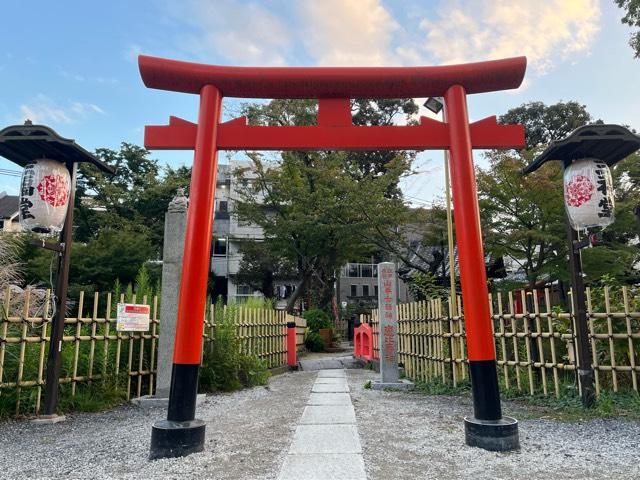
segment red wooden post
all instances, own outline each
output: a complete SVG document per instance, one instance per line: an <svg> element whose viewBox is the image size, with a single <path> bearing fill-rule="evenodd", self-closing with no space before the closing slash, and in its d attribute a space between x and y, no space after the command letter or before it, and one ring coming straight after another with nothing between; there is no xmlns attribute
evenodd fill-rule
<svg viewBox="0 0 640 480"><path fill-rule="evenodd" d="M217 168L217 129L220 117L222 96L215 86L205 84L200 93L200 105L195 150L190 189L190 203L188 211L181 282L179 300L172 375L167 419L155 423L153 427L150 458L159 458L181 456L204 450L205 423L195 418L199 366L202 352L202 335L205 312L206 293L210 261L210 253L213 223L213 214Z"/></svg>
<svg viewBox="0 0 640 480"><path fill-rule="evenodd" d="M480 218L465 91L459 84L449 87L445 95L445 106L450 138L450 162L456 233L467 339L467 345L474 406L474 418L465 418L466 444L492 450L507 450L519 447L517 423L514 419L502 418L494 342L491 322Z"/></svg>
<svg viewBox="0 0 640 480"><path fill-rule="evenodd" d="M297 330L295 321L287 322L287 365L293 368L297 367Z"/></svg>

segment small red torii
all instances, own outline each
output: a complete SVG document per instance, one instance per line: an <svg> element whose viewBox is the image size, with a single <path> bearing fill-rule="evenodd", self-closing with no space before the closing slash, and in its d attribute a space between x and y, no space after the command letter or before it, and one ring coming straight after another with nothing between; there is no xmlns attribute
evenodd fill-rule
<svg viewBox="0 0 640 480"><path fill-rule="evenodd" d="M497 442L504 447L517 444L517 422L502 416L497 378L495 351L490 313L472 149L504 149L525 147L524 128L520 125L500 125L491 117L469 124L466 95L517 88L523 80L526 68L526 57L520 57L459 65L428 67L227 67L184 62L140 55L138 64L144 84L150 88L200 95L200 104L197 124L172 116L167 126L145 126L145 147L151 149L191 149L195 151L192 173L176 331L171 388L167 420L154 423L150 458L184 455L204 449L204 423L195 419L198 368L201 360L202 335L211 244L218 150L408 150L449 149L459 267L464 307L468 356L474 403L474 419L465 419L466 443L490 448ZM248 126L245 116L220 123L222 100L224 96L243 98L318 99L317 126ZM406 98L444 96L446 123L422 116L418 125L396 126L357 126L352 124L350 99Z"/></svg>

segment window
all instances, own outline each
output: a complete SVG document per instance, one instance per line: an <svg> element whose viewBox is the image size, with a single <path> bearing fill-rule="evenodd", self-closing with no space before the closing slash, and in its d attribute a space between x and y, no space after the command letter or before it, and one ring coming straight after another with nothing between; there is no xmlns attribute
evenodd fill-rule
<svg viewBox="0 0 640 480"><path fill-rule="evenodd" d="M362 296L367 297L369 296L369 285L363 285L362 288Z"/></svg>
<svg viewBox="0 0 640 480"><path fill-rule="evenodd" d="M221 212L228 212L228 201L219 201L218 207L218 211Z"/></svg>
<svg viewBox="0 0 640 480"><path fill-rule="evenodd" d="M357 295L357 285L352 284L350 287L351 289L351 295L349 296L356 297Z"/></svg>
<svg viewBox="0 0 640 480"><path fill-rule="evenodd" d="M377 299L378 296L378 285L375 285L374 288L374 294Z"/></svg>
<svg viewBox="0 0 640 480"><path fill-rule="evenodd" d="M370 264L362 264L361 267L361 276L363 277L370 278L373 276L373 272L372 265Z"/></svg>
<svg viewBox="0 0 640 480"><path fill-rule="evenodd" d="M347 276L350 277L358 277L358 264L348 264L348 271Z"/></svg>
<svg viewBox="0 0 640 480"><path fill-rule="evenodd" d="M248 285L238 285L237 288L237 295L250 295L252 294L251 287Z"/></svg>
<svg viewBox="0 0 640 480"><path fill-rule="evenodd" d="M377 265L373 265L372 267L373 271L373 278L377 278L378 276L378 267Z"/></svg>
<svg viewBox="0 0 640 480"><path fill-rule="evenodd" d="M213 254L216 255L226 255L227 251L227 242L226 238L219 238L214 240L214 249Z"/></svg>

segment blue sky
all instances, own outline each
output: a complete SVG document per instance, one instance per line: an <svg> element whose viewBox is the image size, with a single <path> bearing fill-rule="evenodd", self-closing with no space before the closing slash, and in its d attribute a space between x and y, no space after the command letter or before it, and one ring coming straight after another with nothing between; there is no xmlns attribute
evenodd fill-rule
<svg viewBox="0 0 640 480"><path fill-rule="evenodd" d="M640 65L628 45L629 28L619 22L622 12L609 0L449 0L422 2L411 0L296 0L251 1L237 0L150 0L143 2L112 0L105 2L33 0L29 2L11 2L3 6L4 21L0 36L0 126L24 122L25 117L51 126L64 136L73 138L86 148L116 147L123 141L141 144L144 124L164 124L170 114L193 120L197 114L196 96L145 89L140 79L135 58L138 53L225 65L430 65L527 55L529 65L524 85L517 91L470 96L468 105L472 120L503 112L528 101L541 100L549 104L565 99L583 102L595 117L640 129ZM443 195L442 153L434 151L421 153L415 168L425 173L408 178L402 187L418 205ZM191 152L153 152L162 162L177 165L192 163ZM20 179L0 175L0 191L16 192ZM238 104L227 100L227 115L232 115ZM0 168L18 169L0 158ZM484 163L480 154L475 157L480 166Z"/></svg>

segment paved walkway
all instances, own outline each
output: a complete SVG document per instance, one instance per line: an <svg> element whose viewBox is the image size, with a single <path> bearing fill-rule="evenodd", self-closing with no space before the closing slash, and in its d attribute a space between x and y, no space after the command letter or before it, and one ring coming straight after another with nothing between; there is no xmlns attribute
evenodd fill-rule
<svg viewBox="0 0 640 480"><path fill-rule="evenodd" d="M339 369L319 370L302 416L295 431L294 437L278 477L279 480L366 480L362 450L356 422L355 412L350 397L345 370Z"/></svg>

